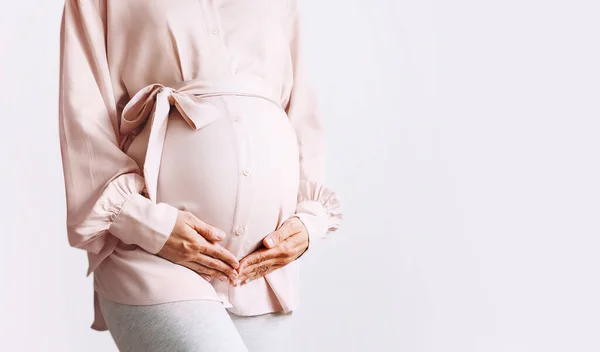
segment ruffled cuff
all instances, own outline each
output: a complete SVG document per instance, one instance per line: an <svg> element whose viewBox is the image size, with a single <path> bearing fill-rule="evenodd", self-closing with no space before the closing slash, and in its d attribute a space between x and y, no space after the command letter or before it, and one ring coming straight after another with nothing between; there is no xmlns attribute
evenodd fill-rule
<svg viewBox="0 0 600 352"><path fill-rule="evenodd" d="M298 217L306 227L309 237L309 246L320 239L325 238L327 234L336 231L339 227L343 218L339 199L336 193L317 182L306 180L301 180L299 187L296 210L294 216Z"/></svg>
<svg viewBox="0 0 600 352"><path fill-rule="evenodd" d="M178 209L166 203L162 203L154 204L151 200L140 194L144 188L144 180L140 177L135 179L133 183L127 184L131 187L120 189L120 199L125 199L116 214L113 212L111 224L108 231L127 244L136 244L149 253L156 254L161 250L169 237L175 225L178 213Z"/></svg>
<svg viewBox="0 0 600 352"><path fill-rule="evenodd" d="M145 186L143 178L137 174L130 173L121 175L108 184L84 220L74 230L82 239L89 239L90 243L81 243L77 246L96 254L100 252L106 240L106 231L128 244L135 244L153 254L158 253L170 235L177 219L178 209L166 203L153 204L151 200L140 194Z"/></svg>

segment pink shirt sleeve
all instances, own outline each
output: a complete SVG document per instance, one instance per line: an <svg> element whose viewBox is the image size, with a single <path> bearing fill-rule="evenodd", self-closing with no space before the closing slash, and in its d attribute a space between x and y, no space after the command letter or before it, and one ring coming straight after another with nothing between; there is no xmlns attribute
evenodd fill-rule
<svg viewBox="0 0 600 352"><path fill-rule="evenodd" d="M331 232L337 230L343 217L338 196L335 192L325 186L326 162L326 147L322 115L320 114L315 93L310 82L303 57L301 40L300 17L298 6L298 0L288 0L287 34L289 39L293 70L293 85L286 111L295 129L298 141L300 156L300 183L298 192L297 207L294 215L302 221L308 230L311 245Z"/></svg>
<svg viewBox="0 0 600 352"><path fill-rule="evenodd" d="M60 49L59 124L60 141L67 205L67 230L70 245L97 255L107 243L108 236L114 235L125 243L138 245L145 250L154 254L158 253L170 235L177 217L178 209L165 203L156 204L142 194L145 184L138 165L119 148L118 124L115 97L110 78L105 47L104 9L94 1L66 0L61 25Z"/></svg>

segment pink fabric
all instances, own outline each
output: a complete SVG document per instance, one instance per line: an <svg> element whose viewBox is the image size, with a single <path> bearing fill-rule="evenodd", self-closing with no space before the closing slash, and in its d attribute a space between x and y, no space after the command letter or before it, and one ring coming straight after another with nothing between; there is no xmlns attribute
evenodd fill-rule
<svg viewBox="0 0 600 352"><path fill-rule="evenodd" d="M190 299L218 300L235 313L247 316L295 309L298 305L298 261L238 288L216 280L208 282L193 271L156 256L172 232L179 210L186 210L228 234L221 244L240 259L258 249L264 236L278 228L287 219L295 215L307 226L311 246L339 227L342 217L338 195L325 186L325 146L322 119L302 61L297 0L268 1L264 0L172 1L67 0L62 17L59 127L67 204L67 231L70 245L87 251L89 260L88 274L94 273L94 292L121 303L148 304ZM95 295L95 330L106 329Z"/></svg>

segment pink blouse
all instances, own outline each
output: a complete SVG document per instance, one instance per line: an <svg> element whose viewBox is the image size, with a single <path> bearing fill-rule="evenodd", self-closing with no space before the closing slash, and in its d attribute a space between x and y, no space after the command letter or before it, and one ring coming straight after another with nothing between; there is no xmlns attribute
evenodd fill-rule
<svg viewBox="0 0 600 352"><path fill-rule="evenodd" d="M142 305L190 299L217 300L234 313L247 316L295 309L298 305L298 260L238 288L217 280L207 281L192 270L157 256L173 229L179 211L190 211L202 220L227 232L220 244L240 259L259 248L264 237L294 215L306 225L311 245L339 227L342 217L338 196L325 185L325 141L322 121L305 71L300 44L297 0L66 0L61 27L60 97L59 126L67 205L67 231L70 245L88 251L89 274L94 273L95 313L94 329L107 330L98 305L98 294L121 303Z"/></svg>

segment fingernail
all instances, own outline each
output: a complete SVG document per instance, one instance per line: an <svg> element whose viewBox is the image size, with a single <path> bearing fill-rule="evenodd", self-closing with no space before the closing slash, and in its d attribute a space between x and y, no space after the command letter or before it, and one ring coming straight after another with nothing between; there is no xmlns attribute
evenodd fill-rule
<svg viewBox="0 0 600 352"><path fill-rule="evenodd" d="M216 238L220 240L224 238L224 233L220 232L219 231L216 235Z"/></svg>
<svg viewBox="0 0 600 352"><path fill-rule="evenodd" d="M220 276L219 279L224 282L225 282L229 279L225 276Z"/></svg>
<svg viewBox="0 0 600 352"><path fill-rule="evenodd" d="M271 247L274 245L274 241L273 238L269 237L266 240L267 244Z"/></svg>
<svg viewBox="0 0 600 352"><path fill-rule="evenodd" d="M210 282L211 280L212 282L212 278L211 276L203 275L201 276L206 280Z"/></svg>
<svg viewBox="0 0 600 352"><path fill-rule="evenodd" d="M242 284L247 284L249 281L249 279L247 279L243 281Z"/></svg>

